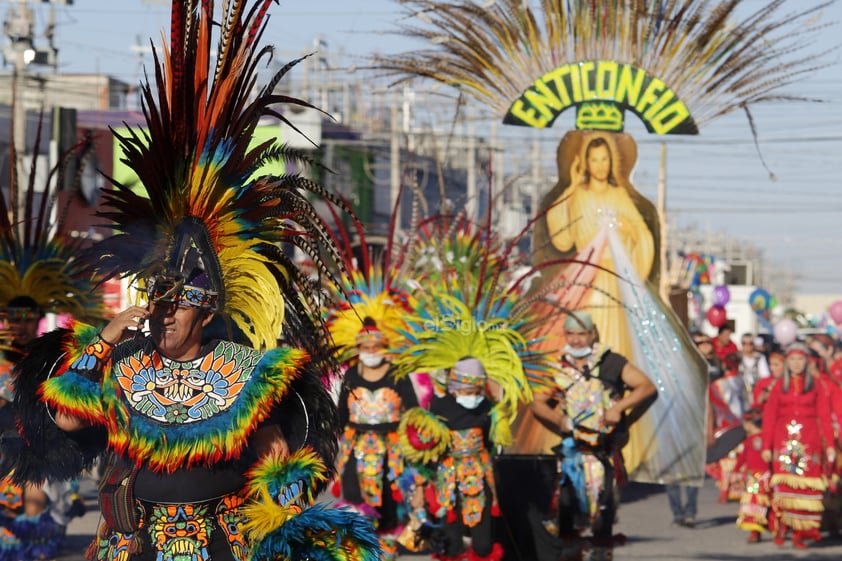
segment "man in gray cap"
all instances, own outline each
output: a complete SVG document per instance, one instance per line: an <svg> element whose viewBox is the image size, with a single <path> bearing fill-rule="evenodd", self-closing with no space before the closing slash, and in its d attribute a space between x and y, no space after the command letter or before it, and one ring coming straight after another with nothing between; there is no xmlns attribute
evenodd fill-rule
<svg viewBox="0 0 842 561"><path fill-rule="evenodd" d="M613 545L613 525L617 503L615 486L623 482L626 476L620 451L628 439L628 420L626 412L650 403L656 394L656 388L646 375L623 356L597 344L598 334L590 314L582 311L569 313L564 324L566 344L563 349L553 391L535 394L531 411L548 428L563 439L557 449L561 457L561 470L558 497L557 529L564 548L571 543L579 543L582 531L590 530L591 535L589 551L590 558L598 559L610 557Z"/></svg>

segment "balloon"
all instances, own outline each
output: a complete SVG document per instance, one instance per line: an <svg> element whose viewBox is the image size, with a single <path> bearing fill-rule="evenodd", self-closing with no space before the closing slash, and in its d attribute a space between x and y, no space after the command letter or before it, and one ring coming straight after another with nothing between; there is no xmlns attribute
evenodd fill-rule
<svg viewBox="0 0 842 561"><path fill-rule="evenodd" d="M797 336L797 325L793 320L784 318L774 324L773 329L774 336L778 343L783 346L787 346L795 341Z"/></svg>
<svg viewBox="0 0 842 561"><path fill-rule="evenodd" d="M726 323L727 319L727 314L724 307L715 305L709 308L706 314L706 318L709 323L714 327L720 327Z"/></svg>
<svg viewBox="0 0 842 561"><path fill-rule="evenodd" d="M824 329L827 327L828 323L828 314L825 312L815 319L817 328Z"/></svg>
<svg viewBox="0 0 842 561"><path fill-rule="evenodd" d="M712 297L713 305L716 306L722 307L726 306L730 299L730 292L727 286L723 285L717 285L713 290Z"/></svg>
<svg viewBox="0 0 842 561"><path fill-rule="evenodd" d="M829 305L828 312L834 324L842 324L842 300L838 300Z"/></svg>
<svg viewBox="0 0 842 561"><path fill-rule="evenodd" d="M748 301L752 309L757 313L761 313L766 311L770 308L771 298L768 292L760 287L750 293Z"/></svg>

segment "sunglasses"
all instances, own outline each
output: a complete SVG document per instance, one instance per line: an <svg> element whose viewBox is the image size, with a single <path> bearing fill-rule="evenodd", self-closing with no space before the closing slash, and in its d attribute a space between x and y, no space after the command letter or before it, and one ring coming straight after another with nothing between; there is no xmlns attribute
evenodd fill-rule
<svg viewBox="0 0 842 561"><path fill-rule="evenodd" d="M218 297L215 292L195 287L182 285L166 282L154 282L149 285L147 293L148 297L151 302L162 302L181 306L204 307L210 308L214 306Z"/></svg>

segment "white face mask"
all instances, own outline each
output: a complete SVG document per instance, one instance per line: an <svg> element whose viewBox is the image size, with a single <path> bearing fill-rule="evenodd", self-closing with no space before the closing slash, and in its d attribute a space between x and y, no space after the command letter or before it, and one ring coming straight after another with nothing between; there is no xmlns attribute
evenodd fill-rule
<svg viewBox="0 0 842 561"><path fill-rule="evenodd" d="M563 350L563 353L569 355L574 358L584 358L589 356L592 352L592 347L586 346L588 347L574 348L569 345L566 345Z"/></svg>
<svg viewBox="0 0 842 561"><path fill-rule="evenodd" d="M454 397L458 404L467 409L473 409L477 407L484 399L484 395L458 395Z"/></svg>
<svg viewBox="0 0 842 561"><path fill-rule="evenodd" d="M380 353L373 353L359 352L359 359L361 363L370 368L375 368L381 366L385 360L384 356Z"/></svg>

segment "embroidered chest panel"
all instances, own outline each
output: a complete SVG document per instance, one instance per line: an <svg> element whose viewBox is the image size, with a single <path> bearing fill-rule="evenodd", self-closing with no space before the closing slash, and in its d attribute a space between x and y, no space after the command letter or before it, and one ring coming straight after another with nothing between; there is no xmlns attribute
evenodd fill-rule
<svg viewBox="0 0 842 561"><path fill-rule="evenodd" d="M570 417L576 426L583 426L595 430L601 430L603 426L604 412L611 404L610 395L603 384L598 378L586 377L574 369L567 368L560 371L556 376L556 383L564 389L566 406L566 415Z"/></svg>
<svg viewBox="0 0 842 561"><path fill-rule="evenodd" d="M140 351L115 364L113 371L116 380L124 393L126 404L138 414L158 422L170 424L186 424L206 420L230 408L246 384L262 355L249 348L223 341L207 354L193 361L187 362L172 361L162 356L156 351L149 353Z"/></svg>
<svg viewBox="0 0 842 561"><path fill-rule="evenodd" d="M476 454L485 449L484 437L482 429L478 427L473 427L467 429L450 431L451 437L451 454L455 456L459 456Z"/></svg>
<svg viewBox="0 0 842 561"><path fill-rule="evenodd" d="M358 387L349 393L348 401L349 417L350 422L358 424L377 424L398 422L400 418L402 400L399 394L392 388L384 387L373 390L362 387Z"/></svg>

